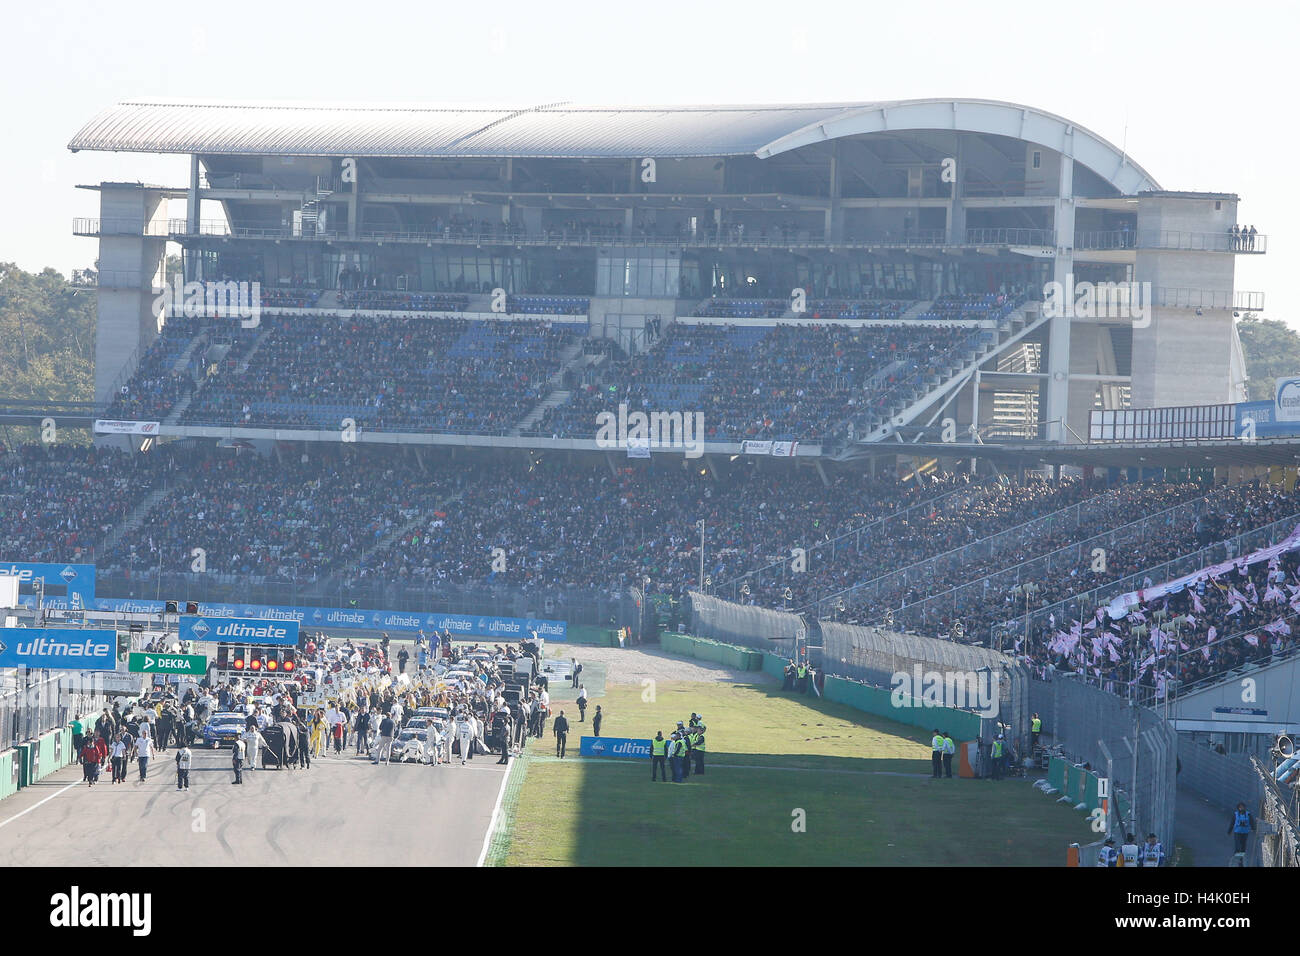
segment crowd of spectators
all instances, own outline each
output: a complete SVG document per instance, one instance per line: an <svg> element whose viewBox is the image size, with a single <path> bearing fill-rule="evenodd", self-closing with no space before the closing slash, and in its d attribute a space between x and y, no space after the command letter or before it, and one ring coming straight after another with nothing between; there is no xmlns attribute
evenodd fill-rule
<svg viewBox="0 0 1300 956"><path fill-rule="evenodd" d="M1120 572L1084 576L1084 586L1067 587L1049 577L1034 598L1028 632L1018 609L1005 606L988 617L1007 619L1007 645L1039 675L1048 669L1075 671L1119 694L1129 694L1135 674L1143 697L1163 697L1166 680L1189 684L1246 664L1293 653L1297 645L1292 632L1300 623L1300 552L1293 550L1252 562L1231 541L1235 536L1300 514L1300 493L1257 481L1215 490L1208 500L1209 507L1193 522L1182 521L1135 545L1135 556L1124 564L1129 573L1155 569L1171 558L1194 553L1201 557L1199 579L1175 593L1140 601L1112 615L1109 603L1067 601L1071 594L1098 586L1093 577L1115 580L1128 576ZM1145 574L1134 590L1151 591L1176 575Z"/></svg>
<svg viewBox="0 0 1300 956"><path fill-rule="evenodd" d="M345 458L277 461L247 453L195 458L186 463L187 482L162 499L135 529L98 556L100 566L119 571L159 569L166 573L192 570L194 548L203 549L206 573L237 574L280 581L309 582L359 559L366 548L374 546L399 520L427 505L419 472L398 458L364 465Z"/></svg>
<svg viewBox="0 0 1300 956"><path fill-rule="evenodd" d="M789 300L712 298L698 312L699 316L714 318L775 318L784 316L791 306Z"/></svg>
<svg viewBox="0 0 1300 956"><path fill-rule="evenodd" d="M358 428L502 435L518 422L549 392L548 379L559 370L561 354L584 329L578 326L542 321L477 321L458 319L311 315L264 317L264 338L244 369L212 378L186 411L184 422L291 426L339 429L349 417Z"/></svg>
<svg viewBox="0 0 1300 956"><path fill-rule="evenodd" d="M755 328L677 323L669 327L651 349L612 365L600 380L576 388L567 402L549 410L531 430L532 434L570 438L593 437L599 412L615 412L624 401L631 410L701 413L706 440L818 440L831 435L837 424L854 415L884 414L900 386L920 381L959 362L975 344L969 331L917 326L850 328L838 325L778 326Z"/></svg>
<svg viewBox="0 0 1300 956"><path fill-rule="evenodd" d="M0 512L5 518L0 529L3 560L39 562L93 562L99 543L145 496L160 486L175 467L169 455L140 456L109 448L97 448L67 444L30 444L0 453Z"/></svg>
<svg viewBox="0 0 1300 956"><path fill-rule="evenodd" d="M980 482L966 474L877 478L858 471L761 470L746 462L717 479L694 470L630 461L622 468L491 461L469 468L371 449L297 458L179 447L142 454L58 444L27 445L0 453L0 509L10 516L0 542L9 561L93 561L106 572L190 572L196 547L203 549L206 571L264 582L306 584L336 575L345 586L371 582L422 587L497 585L528 591L565 588L615 592L650 578L652 591L676 594L698 586L702 519L707 590L748 603L797 609L867 582L870 603L839 608L838 620L894 624L933 635L1000 642L1036 669L1079 670L1122 689L1137 676L1144 692L1157 693L1167 680L1191 681L1295 649L1292 630L1300 621L1300 548L1250 564L1230 538L1300 514L1300 492L1259 481L1214 487L1191 481L1106 482L1100 478ZM1194 554L1202 563L1237 562L1179 592L1140 602L1121 619L1106 610L1110 592L1086 605L1079 598L1115 581L1152 593L1162 562ZM1081 557L1034 572L1032 600L1009 586L1019 564L1073 547ZM104 540L152 491L168 492L112 545ZM1113 531L1102 568L1094 565L1089 535ZM924 575L884 577L935 555ZM806 554L806 571L792 571L794 548ZM943 599L952 588L965 589L954 603Z"/></svg>

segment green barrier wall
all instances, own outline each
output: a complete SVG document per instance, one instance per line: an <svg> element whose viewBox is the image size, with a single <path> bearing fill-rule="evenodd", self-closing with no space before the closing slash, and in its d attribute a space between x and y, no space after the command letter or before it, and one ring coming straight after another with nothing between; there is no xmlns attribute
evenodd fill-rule
<svg viewBox="0 0 1300 956"><path fill-rule="evenodd" d="M38 738L37 744L39 748L39 766L36 776L37 780L42 779L69 765L72 761L71 728L63 728L50 731Z"/></svg>
<svg viewBox="0 0 1300 956"><path fill-rule="evenodd" d="M956 740L972 740L978 738L981 718L975 714L943 707L923 706L895 706L892 693L888 689L872 687L830 675L825 680L823 693L826 699L840 702L857 709L905 724L930 730L937 727L948 732Z"/></svg>
<svg viewBox="0 0 1300 956"><path fill-rule="evenodd" d="M15 778L14 771L15 764L20 760L17 751L11 749L0 752L0 799L11 795L19 789L18 782Z"/></svg>
<svg viewBox="0 0 1300 956"><path fill-rule="evenodd" d="M566 644L573 644L594 646L617 647L618 643L616 630L610 628L587 625L569 627L567 631L566 640L562 642L553 642L553 646L562 646Z"/></svg>
<svg viewBox="0 0 1300 956"><path fill-rule="evenodd" d="M34 761L37 755L37 744L33 742L24 742L16 746L15 751L20 762L20 787L29 786L35 782L33 775Z"/></svg>
<svg viewBox="0 0 1300 956"><path fill-rule="evenodd" d="M666 652L696 659L718 663L736 670L762 670L764 666L764 656L761 652L751 649L669 632L665 632L660 635L660 645Z"/></svg>
<svg viewBox="0 0 1300 956"><path fill-rule="evenodd" d="M778 679L784 679L784 668L788 662L788 658L784 658L768 653L762 654L761 670L766 673Z"/></svg>
<svg viewBox="0 0 1300 956"><path fill-rule="evenodd" d="M1048 774L1047 778L1050 786L1060 792L1065 792L1065 779L1066 771L1069 766L1064 760L1058 757L1051 757L1049 761Z"/></svg>
<svg viewBox="0 0 1300 956"><path fill-rule="evenodd" d="M1096 772L1087 771L1058 757L1052 757L1049 761L1047 778L1049 785L1056 789L1063 795L1069 797L1073 806L1082 803L1090 810L1101 806L1101 800L1098 795L1099 783L1099 776Z"/></svg>

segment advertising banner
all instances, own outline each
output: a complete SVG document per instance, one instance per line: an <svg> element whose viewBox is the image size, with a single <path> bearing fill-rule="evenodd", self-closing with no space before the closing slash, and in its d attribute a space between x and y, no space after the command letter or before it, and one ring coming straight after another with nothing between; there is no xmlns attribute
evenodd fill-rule
<svg viewBox="0 0 1300 956"><path fill-rule="evenodd" d="M66 596L70 599L74 594L81 600L80 608L91 607L95 594L95 565L89 564L37 563L10 561L0 562L0 576L16 577L19 581L21 595L33 596L33 582L38 578L43 579L47 599L45 603L48 608L54 606L52 600ZM69 603L68 607L76 607Z"/></svg>
<svg viewBox="0 0 1300 956"><path fill-rule="evenodd" d="M96 420L94 430L98 434L111 434L149 436L158 436L161 422L118 421L114 420Z"/></svg>
<svg viewBox="0 0 1300 956"><path fill-rule="evenodd" d="M649 759L651 755L651 741L647 739L582 736L580 740L580 756L634 759Z"/></svg>
<svg viewBox="0 0 1300 956"><path fill-rule="evenodd" d="M567 622L559 620L476 615L302 606L274 606L243 604L210 604L199 602L199 615L211 626L213 618L236 618L257 623L272 621L297 624L309 628L341 628L412 633L423 631L427 634L447 630L457 639L480 637L511 641L527 638L534 628L540 637L548 641L565 641L567 636ZM161 614L165 602L146 599L100 598L89 603L92 610L121 614ZM244 637L216 637L207 632L203 638L184 631L185 620L196 616L182 616L181 639L215 641L236 640L246 643L292 643L297 642L248 640ZM46 600L46 607L55 610L68 610L68 603Z"/></svg>
<svg viewBox="0 0 1300 956"><path fill-rule="evenodd" d="M79 671L95 670L112 671L117 667L117 635L114 629L34 628L0 628L0 668L24 666L28 668Z"/></svg>
<svg viewBox="0 0 1300 956"><path fill-rule="evenodd" d="M180 619L179 636L182 641L235 642L246 644L296 646L299 638L299 621L292 619L260 619L201 615L182 615Z"/></svg>

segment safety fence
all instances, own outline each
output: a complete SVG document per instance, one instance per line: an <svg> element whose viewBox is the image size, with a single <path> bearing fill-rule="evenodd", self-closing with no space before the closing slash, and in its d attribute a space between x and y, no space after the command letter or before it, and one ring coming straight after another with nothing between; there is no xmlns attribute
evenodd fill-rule
<svg viewBox="0 0 1300 956"><path fill-rule="evenodd" d="M807 624L800 615L728 601L696 591L689 591L691 629L694 634L714 640L793 656L795 648L806 646L809 636Z"/></svg>
<svg viewBox="0 0 1300 956"><path fill-rule="evenodd" d="M824 699L844 704L854 709L905 724L930 730L939 724L957 740L967 741L980 739L983 718L978 713L944 706L934 706L923 700L844 677L827 675L820 684L819 693ZM740 671L761 671L775 678L782 678L788 658L782 655L680 634L663 633L660 646L667 652L697 659L713 661Z"/></svg>
<svg viewBox="0 0 1300 956"><path fill-rule="evenodd" d="M1008 656L986 648L885 630L880 628L819 621L822 640L821 666L826 673L880 687L891 687L904 683L918 696L925 685L946 698L944 702L972 708L1014 741L1023 741L1028 730L1028 676L1025 669ZM995 728L988 726L984 738L991 739ZM951 696L965 690L965 701Z"/></svg>
<svg viewBox="0 0 1300 956"><path fill-rule="evenodd" d="M1260 777L1255 772L1248 757L1242 754L1221 754L1212 749L1207 740L1198 740L1188 733L1179 733L1178 738L1178 759L1181 764L1178 783L1195 791L1226 812L1230 810L1240 801L1253 808L1258 806L1263 795Z"/></svg>
<svg viewBox="0 0 1300 956"><path fill-rule="evenodd" d="M1176 732L1156 712L1144 707L1130 705L1127 701L1066 675L1057 675L1053 681L1029 680L1029 704L1043 721L1043 744L1057 749L1059 755L1072 765L1088 764L1091 771L1109 779L1119 821L1126 830L1136 834L1154 832L1163 840L1170 843L1174 834L1178 741Z"/></svg>
<svg viewBox="0 0 1300 956"><path fill-rule="evenodd" d="M67 725L77 715L96 714L103 708L105 698L101 687L83 681L79 675L39 676L23 668L0 672L0 746L9 746L34 739L47 731Z"/></svg>
<svg viewBox="0 0 1300 956"><path fill-rule="evenodd" d="M45 732L35 739L18 743L10 748L0 752L0 799L20 790L77 761L70 728L62 727Z"/></svg>
<svg viewBox="0 0 1300 956"><path fill-rule="evenodd" d="M1298 808L1295 787L1278 785L1267 767L1253 756L1251 762L1262 789L1257 825L1258 838L1254 843L1259 867L1300 867L1300 835L1297 831Z"/></svg>

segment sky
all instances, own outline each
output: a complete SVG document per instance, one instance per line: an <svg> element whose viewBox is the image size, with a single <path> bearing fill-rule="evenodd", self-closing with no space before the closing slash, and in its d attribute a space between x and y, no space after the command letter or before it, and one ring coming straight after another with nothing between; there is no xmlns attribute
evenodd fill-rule
<svg viewBox="0 0 1300 956"><path fill-rule="evenodd" d="M393 104L470 103L513 105L568 101L614 105L647 104L839 102L942 97L1005 100L1056 113L1122 147L1166 189L1231 192L1241 197L1237 218L1268 236L1268 255L1237 259L1237 289L1266 293L1265 316L1300 326L1300 293L1289 280L1300 220L1300 196L1288 181L1300 139L1287 97L1294 89L1296 9L1280 3L1095 2L1084 5L1006 2L964 3L732 2L537 3L502 0L488 4L318 2L306 5L228 0L214 6L131 1L92 5L51 0L7 10L6 50L0 66L7 116L0 155L0 261L67 272L93 264L96 242L71 235L73 217L97 217L97 194L74 186L113 180L185 186L187 158L67 151L67 143L85 122L117 101L135 99Z"/></svg>

